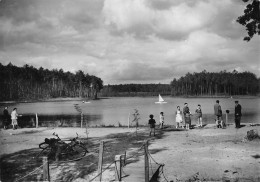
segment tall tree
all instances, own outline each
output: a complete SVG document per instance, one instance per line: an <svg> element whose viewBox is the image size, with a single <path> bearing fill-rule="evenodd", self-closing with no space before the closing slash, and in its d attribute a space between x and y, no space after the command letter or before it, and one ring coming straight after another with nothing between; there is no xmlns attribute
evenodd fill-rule
<svg viewBox="0 0 260 182"><path fill-rule="evenodd" d="M243 0L243 2L248 3L244 11L244 13L243 15L238 17L237 20L237 22L246 27L246 28L248 35L249 36L245 36L244 39L246 41L250 41L252 37L256 34L260 35L260 1L258 0Z"/></svg>

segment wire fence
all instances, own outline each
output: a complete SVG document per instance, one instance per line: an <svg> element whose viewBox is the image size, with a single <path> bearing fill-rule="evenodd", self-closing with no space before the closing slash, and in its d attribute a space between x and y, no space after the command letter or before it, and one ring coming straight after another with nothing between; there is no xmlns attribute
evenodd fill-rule
<svg viewBox="0 0 260 182"><path fill-rule="evenodd" d="M144 147L146 144L146 142L144 142L139 148L135 150L133 154L129 155L126 154L133 152L133 151L127 153L127 151L125 151L123 164L122 166L124 166L120 169L124 174L123 167L125 167L128 159L129 161L130 159L139 157L142 155L147 155L149 159L149 166L153 176L156 174L154 173L158 173L158 175L162 175L164 179L164 181L167 181L168 182L168 180L165 176L164 171L164 164L159 163L154 159L148 149L146 154L146 152L143 152L141 155L140 152ZM117 166L115 163L115 161L109 163L108 166L101 170L101 172L100 172L91 179L89 181L91 182L101 175L106 171L109 169L110 169L113 164L115 165L115 170L118 171ZM35 173L40 171L46 163L45 161L40 167L38 167L29 173L23 176L16 180L14 181L17 182L18 182L22 180L31 175L35 174ZM48 167L51 166L55 165L56 166L62 163L65 163L74 161L76 160L69 160L67 161L63 161L53 162L50 164L48 164ZM88 157L92 155L96 155L97 153L100 149L96 149L96 150L78 159L80 160L84 158ZM104 151L108 153L110 152L107 146L105 145L103 145ZM153 170L154 166L155 165L159 166L158 167L156 171ZM119 180L119 178L121 177L117 176ZM115 174L118 175L118 173ZM158 172L159 170L159 174Z"/></svg>

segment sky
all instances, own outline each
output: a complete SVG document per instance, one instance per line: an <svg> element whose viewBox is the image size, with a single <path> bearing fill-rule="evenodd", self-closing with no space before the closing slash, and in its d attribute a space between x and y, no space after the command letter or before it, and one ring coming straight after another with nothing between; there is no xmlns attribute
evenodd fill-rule
<svg viewBox="0 0 260 182"><path fill-rule="evenodd" d="M86 73L100 77L106 84L147 83L169 83L174 78L178 78L188 73L200 72L204 70L209 72L230 71L236 70L240 72L249 71L260 77L260 36L255 35L250 42L243 41L243 37L247 35L245 28L236 22L237 17L242 15L246 4L241 0L129 0L0 0L0 63L5 65L10 62L18 67L28 64L37 68L41 67L49 69L61 69L75 73L79 69Z"/></svg>

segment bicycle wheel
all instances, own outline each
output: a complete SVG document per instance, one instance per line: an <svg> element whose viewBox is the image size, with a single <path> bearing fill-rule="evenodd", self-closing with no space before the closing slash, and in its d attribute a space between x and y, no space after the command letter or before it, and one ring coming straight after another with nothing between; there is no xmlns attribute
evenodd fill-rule
<svg viewBox="0 0 260 182"><path fill-rule="evenodd" d="M83 158L86 154L88 152L86 148L84 146L80 145L73 145L75 146L71 146L69 150L68 152L67 150L67 160L79 160Z"/></svg>
<svg viewBox="0 0 260 182"><path fill-rule="evenodd" d="M40 143L39 146L40 149L45 149L50 146L48 145L50 144L48 144L44 142L42 143Z"/></svg>
<svg viewBox="0 0 260 182"><path fill-rule="evenodd" d="M51 148L52 147L47 146L47 147L41 150L41 152L35 157L38 158L46 157L50 158L51 155L50 155L52 151Z"/></svg>

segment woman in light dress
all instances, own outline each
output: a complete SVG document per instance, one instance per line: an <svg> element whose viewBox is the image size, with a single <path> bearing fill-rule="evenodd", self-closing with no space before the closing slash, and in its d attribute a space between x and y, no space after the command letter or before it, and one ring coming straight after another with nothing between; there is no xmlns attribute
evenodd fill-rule
<svg viewBox="0 0 260 182"><path fill-rule="evenodd" d="M176 128L180 128L181 126L182 121L183 123L182 116L182 111L180 110L180 106L177 106L176 117Z"/></svg>

